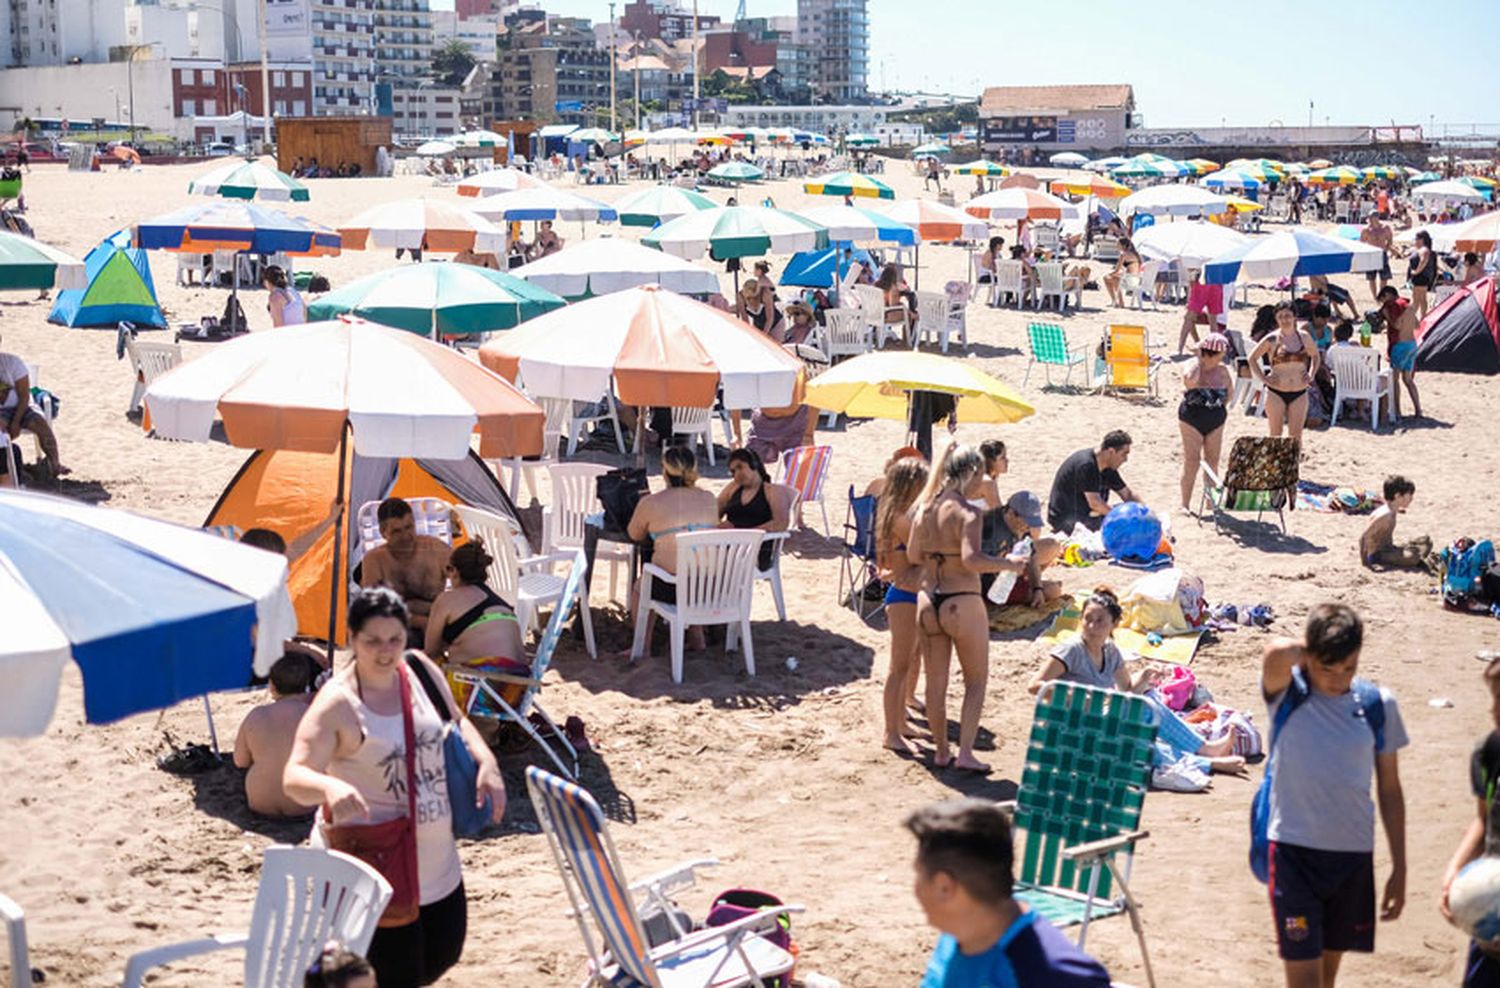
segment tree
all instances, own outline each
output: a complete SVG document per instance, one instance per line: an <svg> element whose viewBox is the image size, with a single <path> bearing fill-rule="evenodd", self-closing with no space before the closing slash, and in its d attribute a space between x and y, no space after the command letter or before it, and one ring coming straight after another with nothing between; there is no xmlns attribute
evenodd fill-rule
<svg viewBox="0 0 1500 988"><path fill-rule="evenodd" d="M433 59L433 69L439 81L448 86L460 86L477 62L468 45L459 39L451 39L435 52Z"/></svg>

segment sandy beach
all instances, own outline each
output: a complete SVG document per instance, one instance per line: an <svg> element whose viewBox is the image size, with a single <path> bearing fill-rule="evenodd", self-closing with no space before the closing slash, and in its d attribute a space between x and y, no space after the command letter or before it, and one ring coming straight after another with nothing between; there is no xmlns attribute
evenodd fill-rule
<svg viewBox="0 0 1500 988"><path fill-rule="evenodd" d="M994 637L980 754L998 769L984 780L899 759L880 747L880 694L889 652L883 621L865 623L836 600L838 552L813 508L783 557L788 621L777 622L768 591L757 589L754 636L760 674L752 680L720 644L688 657L684 684L673 685L659 636L658 658L632 666L593 660L569 636L546 681L545 704L554 717L581 716L593 742L581 779L611 816L612 833L629 875L642 876L684 858L717 857L723 865L683 904L699 916L718 890L752 886L808 907L794 922L802 975L817 970L851 988L915 986L935 939L910 892L912 842L900 822L914 807L958 793L1000 800L1014 795L1032 709L1025 687L1042 658L1045 623ZM263 821L249 815L232 768L184 779L156 768L165 730L181 741L207 740L201 702L100 727L85 725L76 670L45 737L0 744L0 889L26 909L34 963L54 986L116 985L132 951L245 926L266 845L303 839L308 826ZM1211 602L1272 604L1274 632L1298 634L1310 606L1330 598L1356 606L1368 626L1361 672L1395 691L1413 744L1402 753L1410 863L1405 914L1380 928L1375 956L1349 956L1343 983L1378 988L1458 984L1466 941L1436 911L1442 868L1474 809L1467 785L1468 751L1491 723L1474 651L1497 645L1497 622L1443 611L1425 575L1373 573L1360 566L1355 544L1364 518L1296 511L1284 537L1271 521L1233 520L1222 535L1190 518L1172 517L1179 564L1204 579ZM1257 766L1244 778L1217 776L1208 794L1151 793L1133 876L1159 985L1265 986L1281 981L1266 893L1246 867L1248 804L1261 775ZM49 304L15 292L0 301L0 347L40 366L40 382L64 401L56 429L67 465L62 494L199 526L248 450L152 440L124 415L133 380L128 364L115 358L115 332L49 325ZM1500 534L1492 378L1419 375L1426 419L1372 435L1365 421L1307 433L1302 478L1374 490L1393 471L1414 479L1418 491L1397 538L1426 533L1436 542ZM570 986L582 981L585 954L521 779L527 755L504 758L511 803L502 834L461 844L470 902L468 947L442 985ZM1117 427L1135 437L1125 479L1156 508L1175 511L1182 454L1175 413L1182 365L1166 365L1159 401L1042 389L1040 369L1022 391L1038 414L1010 427L959 426L960 441L1003 438L1012 464L1001 488L1046 494L1059 461ZM80 257L108 233L191 202L186 186L210 163L73 174L60 165L36 166L26 180L28 218L41 238ZM904 438L901 422L843 422L818 436L835 448L826 498L837 536L850 486L861 489ZM1257 686L1263 631L1226 633L1199 650L1193 669L1219 702L1248 710L1266 726ZM455 191L404 175L393 179L309 180L312 200L291 210L334 228L375 201L415 196L456 201ZM1020 389L1031 313L970 307L968 359ZM1063 320L1071 339L1093 342L1109 322L1140 323L1175 344L1182 308L1140 313L1109 308L1102 290ZM151 255L158 296L174 324L222 312L227 290L177 286L173 254ZM1145 984L1131 925L1122 916L1092 926L1087 944L1120 981ZM339 286L395 263L383 249L303 262ZM235 983L236 953L174 966L156 985ZM629 623L597 579L592 604L602 654L628 645ZM923 246L920 283L929 290L965 276L967 254L957 247ZM1139 574L1105 564L1055 571L1068 590L1130 586ZM772 195L780 208L831 204L787 180L739 192L742 203ZM222 746L262 693L212 697ZM924 195L907 163L893 162L886 177L902 197ZM253 329L270 328L263 290L240 293ZM1270 290L1252 287L1249 306L1231 310L1231 326L1244 331ZM1265 421L1233 413L1225 439L1265 433ZM587 236L640 237L641 229L590 225ZM1360 305L1370 304L1363 278L1342 277ZM1383 883L1388 861L1384 836L1377 836L1377 879ZM961 204L975 183L955 176L951 186ZM722 458L705 483L716 491L727 475ZM592 189L612 200L637 185ZM558 224L570 243L582 235L578 223ZM183 344L189 360L205 346Z"/></svg>

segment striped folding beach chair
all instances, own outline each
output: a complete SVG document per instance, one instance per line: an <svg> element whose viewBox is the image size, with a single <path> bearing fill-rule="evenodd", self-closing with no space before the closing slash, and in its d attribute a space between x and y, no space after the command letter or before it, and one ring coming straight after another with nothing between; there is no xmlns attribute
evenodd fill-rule
<svg viewBox="0 0 1500 988"><path fill-rule="evenodd" d="M816 502L822 513L826 536L831 537L831 529L823 496L823 489L832 455L832 446L799 446L787 451L781 455L776 483L793 487L799 495L801 504Z"/></svg>
<svg viewBox="0 0 1500 988"><path fill-rule="evenodd" d="M770 980L792 969L794 958L786 951L757 934L774 929L787 913L803 911L801 906L784 906L774 911L763 911L728 924L691 932L682 927L668 897L696 884L697 870L718 864L713 860L693 860L631 885L625 878L599 806L584 789L532 765L526 775L528 791L554 855L590 960L587 988L734 988L739 985L766 988ZM655 905L666 918L673 939L654 947L648 941L638 908L638 901Z"/></svg>
<svg viewBox="0 0 1500 988"><path fill-rule="evenodd" d="M1032 366L1039 363L1045 367L1047 386L1051 386L1050 371L1052 366L1062 367L1065 371L1064 385L1070 382L1072 369L1075 365L1084 364L1086 381L1088 376L1087 359L1087 346L1069 346L1063 326L1049 323L1033 323L1028 325L1028 335L1031 354L1023 379L1023 387L1027 382Z"/></svg>

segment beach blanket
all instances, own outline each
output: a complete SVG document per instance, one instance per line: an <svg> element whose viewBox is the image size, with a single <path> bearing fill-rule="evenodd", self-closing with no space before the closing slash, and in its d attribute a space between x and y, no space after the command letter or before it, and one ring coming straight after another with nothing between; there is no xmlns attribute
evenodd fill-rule
<svg viewBox="0 0 1500 988"><path fill-rule="evenodd" d="M1154 643L1143 633L1122 626L1115 631L1113 640L1122 651L1150 659L1186 666L1191 664L1202 635L1201 631L1163 637L1159 643ZM1063 597L1066 606L1055 616L1052 624L1038 641L1049 646L1069 640L1078 634L1085 597L1079 596L1073 598Z"/></svg>
<svg viewBox="0 0 1500 988"><path fill-rule="evenodd" d="M1043 621L1072 604L1072 598L1065 596L1049 602L1040 610L1026 605L1009 605L1002 607L989 606L989 623L991 632L1010 632L1023 630Z"/></svg>
<svg viewBox="0 0 1500 988"><path fill-rule="evenodd" d="M1368 515L1382 504L1383 500L1379 493L1345 486L1327 485L1305 480L1299 480L1297 490L1297 509L1326 513L1341 513L1355 515Z"/></svg>

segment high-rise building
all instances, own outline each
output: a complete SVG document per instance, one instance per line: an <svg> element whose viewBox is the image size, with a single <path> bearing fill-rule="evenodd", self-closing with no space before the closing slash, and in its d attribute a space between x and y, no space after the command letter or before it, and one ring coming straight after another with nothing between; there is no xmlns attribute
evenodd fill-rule
<svg viewBox="0 0 1500 988"><path fill-rule="evenodd" d="M608 125L610 51L599 47L590 21L582 18L547 16L539 20L519 17L507 19L507 36L494 71L485 112L492 119Z"/></svg>
<svg viewBox="0 0 1500 988"><path fill-rule="evenodd" d="M867 0L798 0L797 42L815 56L811 59L809 84L815 101L841 104L862 102L866 99L869 62L869 28Z"/></svg>
<svg viewBox="0 0 1500 988"><path fill-rule="evenodd" d="M395 86L414 87L415 81L431 77L434 48L433 16L427 0L374 0L375 56L378 78L383 81L391 81Z"/></svg>

